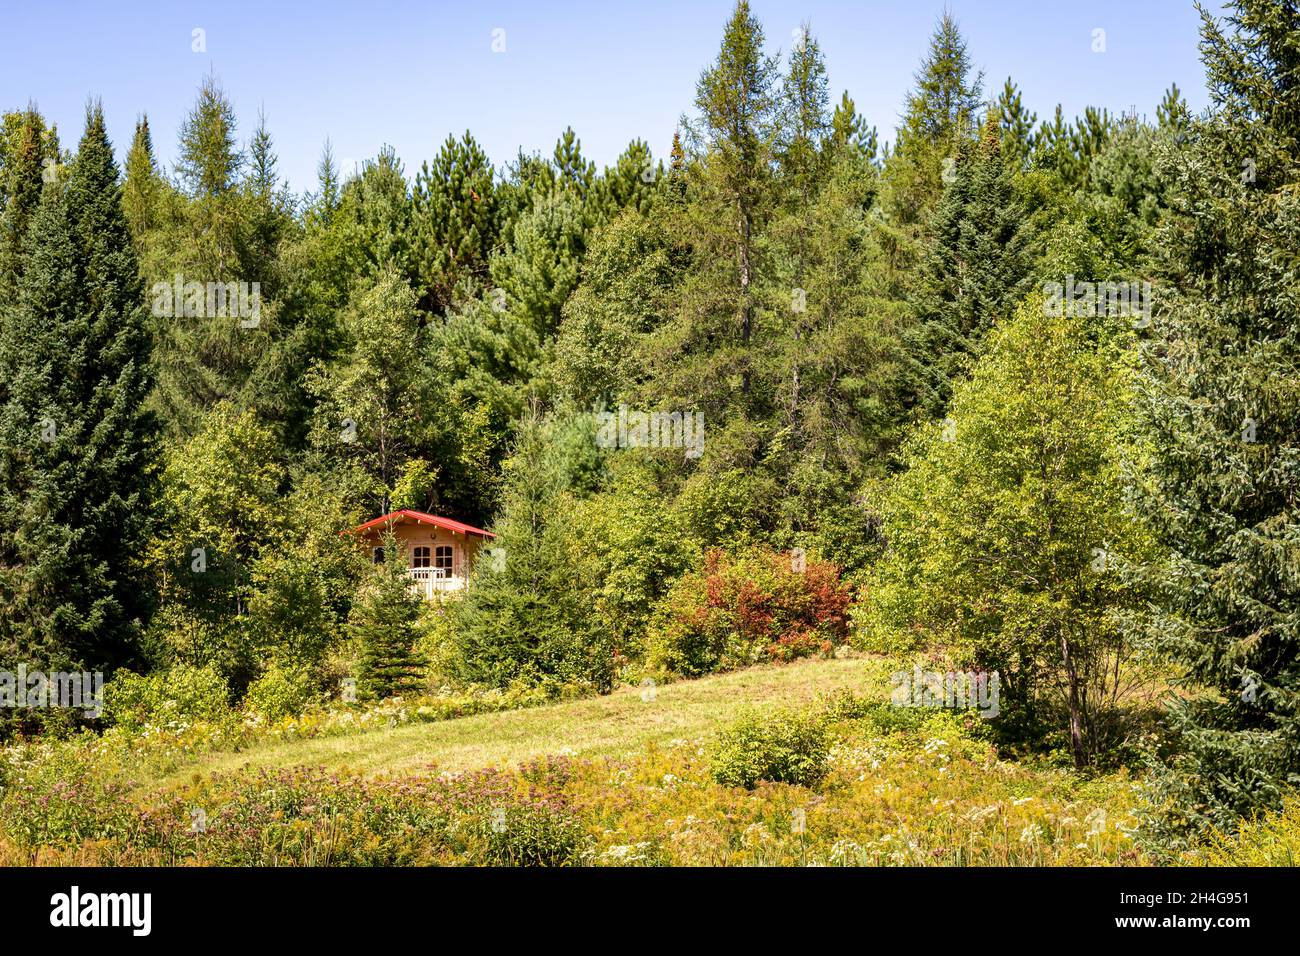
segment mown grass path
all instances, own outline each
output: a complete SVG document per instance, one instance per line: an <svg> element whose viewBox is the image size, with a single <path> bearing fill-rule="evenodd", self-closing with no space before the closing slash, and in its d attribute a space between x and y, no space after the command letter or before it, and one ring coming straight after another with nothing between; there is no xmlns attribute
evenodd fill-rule
<svg viewBox="0 0 1300 956"><path fill-rule="evenodd" d="M765 708L808 703L821 694L847 688L861 694L869 689L865 661L852 659L811 661L761 667L653 688L624 687L606 696L551 704L540 707L401 726L346 736L275 742L241 752L211 754L178 768L160 783L165 786L187 780L196 772L228 771L246 767L274 769L295 766L345 767L369 775L419 772L435 764L439 770L457 771L515 764L537 756L571 750L584 757L617 756L642 748L647 743L691 738L712 732L746 706Z"/></svg>

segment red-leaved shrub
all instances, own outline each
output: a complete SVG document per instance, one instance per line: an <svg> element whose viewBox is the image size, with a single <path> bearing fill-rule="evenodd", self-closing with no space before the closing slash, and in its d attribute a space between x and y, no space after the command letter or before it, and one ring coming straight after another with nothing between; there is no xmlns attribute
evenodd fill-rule
<svg viewBox="0 0 1300 956"><path fill-rule="evenodd" d="M733 557L717 549L707 553L703 569L680 578L656 608L648 643L648 667L689 677L769 660L787 661L817 653L827 653L848 638L847 612L852 600L851 586L840 579L840 569L834 564L809 558L800 560L788 552L754 549Z"/></svg>

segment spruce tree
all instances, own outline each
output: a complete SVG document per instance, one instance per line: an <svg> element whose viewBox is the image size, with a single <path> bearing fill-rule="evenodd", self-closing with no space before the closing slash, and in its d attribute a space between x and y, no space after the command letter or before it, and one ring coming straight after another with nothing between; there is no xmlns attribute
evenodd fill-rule
<svg viewBox="0 0 1300 956"><path fill-rule="evenodd" d="M49 157L44 141L44 124L39 114L30 108L23 113L17 139L3 169L5 203L0 212L0 297L11 301L16 291L22 259L23 244L32 217L40 201L46 161Z"/></svg>
<svg viewBox="0 0 1300 956"><path fill-rule="evenodd" d="M338 206L340 189L339 171L333 155L332 145L328 137L322 149L317 168L318 189L312 196L307 212L307 219L309 223L313 222L328 226Z"/></svg>
<svg viewBox="0 0 1300 956"><path fill-rule="evenodd" d="M374 699L416 693L420 689L421 677L419 658L414 649L421 612L421 599L411 589L405 550L391 532L383 537L384 560L373 563L361 586L348 618L347 631L359 648L358 689L365 698Z"/></svg>
<svg viewBox="0 0 1300 956"><path fill-rule="evenodd" d="M533 409L521 423L514 454L507 464L507 491L496 530L498 537L480 552L470 589L452 608L458 676L467 681L503 687L515 681L585 683L607 692L613 679L613 655L608 628L593 619L573 576L564 524L566 492L584 483L584 475L597 467L595 437L589 415L544 424Z"/></svg>
<svg viewBox="0 0 1300 956"><path fill-rule="evenodd" d="M670 161L668 175L670 197L677 202L684 199L686 191L686 159L680 131L675 129L670 150Z"/></svg>
<svg viewBox="0 0 1300 956"><path fill-rule="evenodd" d="M1300 309L1295 294L1295 250L1300 247L1300 57L1300 13L1294 4L1266 0L1234 0L1227 29L1203 11L1202 46L1214 111L1189 126L1191 149L1167 148L1165 173L1174 181L1173 213L1161 236L1165 279L1144 356L1142 409L1152 448L1149 468L1137 473L1142 509L1171 557L1147 569L1159 598L1142 631L1181 668L1193 692L1172 702L1171 718L1177 740L1159 766L1150 832L1159 841L1173 844L1209 829L1232 830L1240 818L1262 808L1276 808L1300 781L1300 531L1295 504L1300 481L1300 395L1295 386L1300 359Z"/></svg>
<svg viewBox="0 0 1300 956"><path fill-rule="evenodd" d="M139 247L148 233L159 225L161 195L165 185L162 181L154 154L148 118L146 114L137 121L133 142L127 155L123 191L123 208L133 238Z"/></svg>
<svg viewBox="0 0 1300 956"><path fill-rule="evenodd" d="M979 144L965 144L932 221L932 235L915 294L919 324L907 333L912 359L907 401L929 416L941 416L951 395L953 383L965 374L978 354L984 335L995 320L1008 314L1024 292L1030 265L1027 247L1030 230L1008 166L1002 155L998 115L990 110Z"/></svg>
<svg viewBox="0 0 1300 956"><path fill-rule="evenodd" d="M138 569L152 501L153 428L143 407L148 388L149 347L142 285L121 201L121 189L100 106L88 109L86 128L66 183L47 187L29 230L17 301L0 330L0 379L9 385L0 417L0 657L107 668L129 661L136 652L136 631L147 609Z"/></svg>
<svg viewBox="0 0 1300 956"><path fill-rule="evenodd" d="M246 264L246 281L258 281L268 297L273 294L276 277L274 268L280 241L289 232L294 201L286 184L281 182L273 138L268 128L265 113L259 110L258 123L248 148L248 157L242 189L245 208L242 215L247 224L241 236L241 258Z"/></svg>
<svg viewBox="0 0 1300 956"><path fill-rule="evenodd" d="M923 226L944 188L944 170L955 160L963 143L975 138L977 117L982 101L983 74L974 72L966 44L953 15L945 11L931 37L928 52L915 77L915 87L907 98L904 116L887 169L887 207L895 224L914 233Z"/></svg>

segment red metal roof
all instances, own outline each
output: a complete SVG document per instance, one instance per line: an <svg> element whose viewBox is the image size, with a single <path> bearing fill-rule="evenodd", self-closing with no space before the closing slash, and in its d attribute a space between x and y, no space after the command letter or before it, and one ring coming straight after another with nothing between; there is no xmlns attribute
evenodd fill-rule
<svg viewBox="0 0 1300 956"><path fill-rule="evenodd" d="M420 523L427 523L452 531L465 534L471 534L490 539L497 537L493 533L454 520L409 509L401 509L366 522L344 533L359 533L389 522L399 523L403 520L410 520Z"/></svg>

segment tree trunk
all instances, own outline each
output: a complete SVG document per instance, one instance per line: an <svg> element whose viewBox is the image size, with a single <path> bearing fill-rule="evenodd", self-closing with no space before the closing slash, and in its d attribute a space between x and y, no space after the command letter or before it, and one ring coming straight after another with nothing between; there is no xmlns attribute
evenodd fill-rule
<svg viewBox="0 0 1300 956"><path fill-rule="evenodd" d="M1082 709L1080 698L1079 677L1072 655L1070 643L1063 628L1059 633L1059 643L1068 683L1068 704L1071 746L1076 768L1081 769L1088 764L1088 756L1085 748Z"/></svg>

